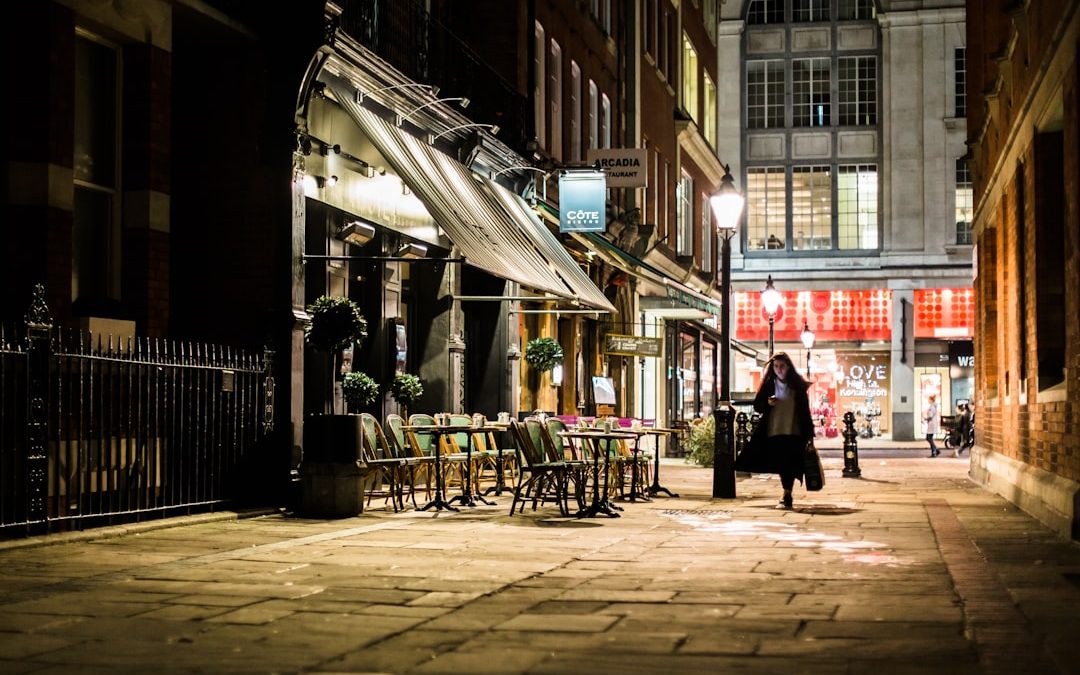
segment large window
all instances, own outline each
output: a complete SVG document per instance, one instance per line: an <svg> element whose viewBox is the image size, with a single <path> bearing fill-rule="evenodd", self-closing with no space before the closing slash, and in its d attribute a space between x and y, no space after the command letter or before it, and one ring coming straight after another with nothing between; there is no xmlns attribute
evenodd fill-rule
<svg viewBox="0 0 1080 675"><path fill-rule="evenodd" d="M582 85L580 66L572 59L571 64L570 89L570 130L570 160L574 162L581 161L582 157L581 147L582 135Z"/></svg>
<svg viewBox="0 0 1080 675"><path fill-rule="evenodd" d="M873 165L845 165L838 168L837 206L838 224L838 243L840 249L876 249L878 245L878 184L877 167Z"/></svg>
<svg viewBox="0 0 1080 675"><path fill-rule="evenodd" d="M704 75L704 118L702 126L705 139L715 150L717 146L717 92L716 87L712 79L707 72Z"/></svg>
<svg viewBox="0 0 1080 675"><path fill-rule="evenodd" d="M688 36L684 32L682 40L682 101L684 110L689 114L692 119L698 120L700 114L698 104L698 84L699 68L697 52Z"/></svg>
<svg viewBox="0 0 1080 675"><path fill-rule="evenodd" d="M547 47L544 28L538 20L534 25L534 60L533 64L534 72L533 88L534 100L534 130L537 141L541 147L547 147L546 119L548 114L546 96L548 84L546 78L546 63Z"/></svg>
<svg viewBox="0 0 1080 675"><path fill-rule="evenodd" d="M841 20L871 20L876 18L876 9L874 4L874 0L839 0L838 11L838 18Z"/></svg>
<svg viewBox="0 0 1080 675"><path fill-rule="evenodd" d="M842 57L838 59L838 72L840 125L877 125L877 115L876 56L857 56L855 57Z"/></svg>
<svg viewBox="0 0 1080 675"><path fill-rule="evenodd" d="M561 160L563 139L562 134L562 50L558 42L551 40L550 45L548 68L548 98L550 102L550 142L547 149L556 160Z"/></svg>
<svg viewBox="0 0 1080 675"><path fill-rule="evenodd" d="M792 248L796 250L819 250L832 248L832 197L831 170L829 166L813 166L809 167L792 167Z"/></svg>
<svg viewBox="0 0 1080 675"><path fill-rule="evenodd" d="M677 254L681 256L688 256L693 255L693 225L694 221L693 214L694 186L693 178L685 171L681 173L680 181L677 187Z"/></svg>
<svg viewBox="0 0 1080 675"><path fill-rule="evenodd" d="M751 0L747 16L747 22L750 24L772 24L784 22L784 0Z"/></svg>
<svg viewBox="0 0 1080 675"><path fill-rule="evenodd" d="M958 245L972 245L972 229L971 224L973 212L973 187L967 161L963 158L956 160L955 173L956 188L955 193L955 240Z"/></svg>
<svg viewBox="0 0 1080 675"><path fill-rule="evenodd" d="M598 147L599 129L599 92L596 83L590 78L588 88L589 93L588 108L588 148L593 149Z"/></svg>
<svg viewBox="0 0 1080 675"><path fill-rule="evenodd" d="M792 60L793 116L793 125L797 127L819 127L831 124L830 101L830 58L806 58Z"/></svg>
<svg viewBox="0 0 1080 675"><path fill-rule="evenodd" d="M713 271L713 245L719 235L713 225L712 214L712 209L710 208L708 195L703 193L699 195L700 199L702 219L701 217L702 237L702 263L701 268L703 272L710 273Z"/></svg>
<svg viewBox="0 0 1080 675"><path fill-rule="evenodd" d="M119 167L120 52L117 46L80 30L76 32L74 62L74 194L72 234L72 296L88 314L97 312L101 306L120 298Z"/></svg>
<svg viewBox="0 0 1080 675"><path fill-rule="evenodd" d="M779 128L784 126L784 62L780 60L747 61L747 124L750 129Z"/></svg>
<svg viewBox="0 0 1080 675"><path fill-rule="evenodd" d="M829 21L829 0L793 0L792 18L793 22L808 22Z"/></svg>
<svg viewBox="0 0 1080 675"><path fill-rule="evenodd" d="M966 48L956 48L954 51L954 101L955 117L966 117Z"/></svg>
<svg viewBox="0 0 1080 675"><path fill-rule="evenodd" d="M782 167L749 168L747 179L747 250L758 250L783 248L783 240L786 234L786 206L785 171Z"/></svg>

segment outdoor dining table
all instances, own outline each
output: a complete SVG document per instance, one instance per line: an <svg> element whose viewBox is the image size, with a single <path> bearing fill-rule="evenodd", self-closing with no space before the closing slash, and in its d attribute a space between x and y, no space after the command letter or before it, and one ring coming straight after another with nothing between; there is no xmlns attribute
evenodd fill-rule
<svg viewBox="0 0 1080 675"><path fill-rule="evenodd" d="M603 514L612 517L620 517L616 511L621 509L610 501L607 496L609 465L609 459L606 446L601 454L601 441L635 440L635 444L639 434L621 430L606 431L602 429L569 429L559 432L559 437L571 439L571 444L575 444L575 440L589 442L592 448L593 462L592 470L593 476L592 502L584 509L573 515L584 518L593 517ZM604 454L604 489L602 494L599 485L600 471L599 456Z"/></svg>
<svg viewBox="0 0 1080 675"><path fill-rule="evenodd" d="M404 430L432 435L435 449L435 496L427 504L417 509L422 511L430 509L459 511L453 505L455 501L464 506L475 507L478 501L488 505L495 505L473 490L472 471L472 458L473 434L500 430L501 426L497 424L487 424L483 425L415 425L402 427ZM446 499L444 479L442 472L441 437L465 432L467 438L466 459L462 494Z"/></svg>
<svg viewBox="0 0 1080 675"><path fill-rule="evenodd" d="M654 454L654 460L653 483L647 490L649 497L655 497L659 492L663 492L671 497L678 498L679 495L662 486L659 481L660 459L660 445L659 440L660 436L673 434L678 431L673 429L654 427L643 427L637 430L647 435L653 435L657 437L657 442Z"/></svg>
<svg viewBox="0 0 1080 675"><path fill-rule="evenodd" d="M501 441L497 443L496 464L496 481L494 486L488 488L482 493L483 495L494 494L499 497L507 488L504 477L504 449ZM488 421L486 427L492 430L504 433L510 429L510 422Z"/></svg>

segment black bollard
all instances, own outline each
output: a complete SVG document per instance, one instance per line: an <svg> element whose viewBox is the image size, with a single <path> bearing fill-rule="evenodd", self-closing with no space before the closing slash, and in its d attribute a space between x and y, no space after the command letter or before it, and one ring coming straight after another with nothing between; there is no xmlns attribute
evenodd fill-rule
<svg viewBox="0 0 1080 675"><path fill-rule="evenodd" d="M843 417L844 428L843 432L844 442L843 448L844 456L844 467L842 473L842 477L850 477L857 478L861 477L858 459L857 434L854 428L855 418L853 412L846 412Z"/></svg>
<svg viewBox="0 0 1080 675"><path fill-rule="evenodd" d="M712 497L717 498L736 498L734 463L735 458L734 435L734 410L728 401L722 401L714 411L715 428Z"/></svg>

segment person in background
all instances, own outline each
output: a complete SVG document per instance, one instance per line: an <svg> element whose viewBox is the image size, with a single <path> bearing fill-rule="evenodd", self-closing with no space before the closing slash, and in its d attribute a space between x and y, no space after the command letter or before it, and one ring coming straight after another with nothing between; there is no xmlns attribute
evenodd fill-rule
<svg viewBox="0 0 1080 675"><path fill-rule="evenodd" d="M939 413L936 402L936 396L930 395L928 398L928 405L924 412L923 419L925 424L926 440L928 441L931 452L930 457L933 458L938 456L940 452L935 442L935 436L940 430L940 424Z"/></svg>
<svg viewBox="0 0 1080 675"><path fill-rule="evenodd" d="M814 426L810 411L808 395L808 383L797 371L789 356L779 351L769 361L754 401L754 409L762 415L747 446L735 461L735 470L756 473L778 473L784 493L778 508L793 509L792 490L796 479L803 480L804 455L807 445L814 437Z"/></svg>
<svg viewBox="0 0 1080 675"><path fill-rule="evenodd" d="M958 457L966 450L970 450L972 443L972 415L970 403L963 402L959 404L959 417L958 428L960 439L959 448L955 451L954 456Z"/></svg>

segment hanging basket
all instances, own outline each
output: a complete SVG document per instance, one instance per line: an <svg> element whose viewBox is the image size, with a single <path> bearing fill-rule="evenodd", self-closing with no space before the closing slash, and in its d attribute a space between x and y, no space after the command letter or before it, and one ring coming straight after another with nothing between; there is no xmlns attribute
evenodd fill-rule
<svg viewBox="0 0 1080 675"><path fill-rule="evenodd" d="M525 361L535 369L542 372L551 370L563 362L563 350L557 341L549 337L535 338L528 342L525 353Z"/></svg>

